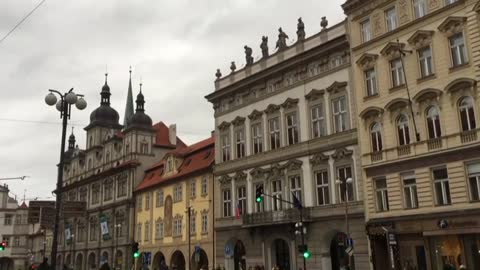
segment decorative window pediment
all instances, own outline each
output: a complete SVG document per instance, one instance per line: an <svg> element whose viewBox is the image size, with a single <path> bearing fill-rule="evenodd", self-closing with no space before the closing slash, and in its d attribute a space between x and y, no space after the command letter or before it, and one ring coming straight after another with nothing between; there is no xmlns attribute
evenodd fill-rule
<svg viewBox="0 0 480 270"><path fill-rule="evenodd" d="M336 93L341 90L344 90L346 88L347 84L347 82L338 82L336 80L333 84L326 88L326 91Z"/></svg>
<svg viewBox="0 0 480 270"><path fill-rule="evenodd" d="M479 2L474 6L473 10L478 13L480 13L480 2Z"/></svg>
<svg viewBox="0 0 480 270"><path fill-rule="evenodd" d="M466 78L458 78L448 84L445 88L445 92L451 94L458 91L465 90L474 90L475 92L476 86L476 82L474 79Z"/></svg>
<svg viewBox="0 0 480 270"><path fill-rule="evenodd" d="M255 111L251 111L253 112L248 116L250 120L255 120L261 118L261 117L263 114L263 113L257 110L253 110Z"/></svg>
<svg viewBox="0 0 480 270"><path fill-rule="evenodd" d="M245 118L243 117L237 116L232 122L233 125L235 126L239 126L244 124L245 120Z"/></svg>
<svg viewBox="0 0 480 270"><path fill-rule="evenodd" d="M233 177L234 180L235 178L235 181L245 181L247 177L247 175L242 171L238 171Z"/></svg>
<svg viewBox="0 0 480 270"><path fill-rule="evenodd" d="M408 43L417 49L419 49L430 45L431 44L434 31L418 30L408 39Z"/></svg>
<svg viewBox="0 0 480 270"><path fill-rule="evenodd" d="M283 166L288 170L286 171L291 171L300 170L302 166L303 162L300 160L290 160Z"/></svg>
<svg viewBox="0 0 480 270"><path fill-rule="evenodd" d="M270 106L269 104L265 110L266 115L267 114L271 114L278 111L280 108L280 106L278 105L270 104Z"/></svg>
<svg viewBox="0 0 480 270"><path fill-rule="evenodd" d="M183 219L183 215L182 215L178 213L172 218L174 219L178 219L176 220L180 219Z"/></svg>
<svg viewBox="0 0 480 270"><path fill-rule="evenodd" d="M396 98L390 101L385 105L385 109L389 111L393 111L400 108L404 108L408 106L409 102L408 99L402 98Z"/></svg>
<svg viewBox="0 0 480 270"><path fill-rule="evenodd" d="M405 47L405 44L403 43L393 42L389 42L381 51L380 53L385 57L390 60L400 57L401 55L400 51Z"/></svg>
<svg viewBox="0 0 480 270"><path fill-rule="evenodd" d="M368 107L365 109L359 114L362 119L367 119L373 117L377 117L383 114L384 113L384 109L374 106L370 106L372 107Z"/></svg>
<svg viewBox="0 0 480 270"><path fill-rule="evenodd" d="M249 172L250 174L253 178L260 178L264 176L266 172L266 170L259 167L253 169Z"/></svg>
<svg viewBox="0 0 480 270"><path fill-rule="evenodd" d="M219 178L219 182L223 185L225 185L231 182L232 178L231 177L227 175L224 175Z"/></svg>
<svg viewBox="0 0 480 270"><path fill-rule="evenodd" d="M450 36L452 35L463 31L467 18L465 17L450 16L443 21L438 28L440 32L444 33L445 35Z"/></svg>
<svg viewBox="0 0 480 270"><path fill-rule="evenodd" d="M426 100L437 99L441 96L443 92L440 90L438 89L428 88L420 91L413 97L413 100L417 103L419 103Z"/></svg>
<svg viewBox="0 0 480 270"><path fill-rule="evenodd" d="M290 108L291 108L297 105L299 101L299 99L298 98L294 99L290 98L287 98L281 105L282 107L287 109Z"/></svg>
<svg viewBox="0 0 480 270"><path fill-rule="evenodd" d="M225 130L230 127L230 123L224 121L224 122L221 123L218 127L218 129L222 131Z"/></svg>
<svg viewBox="0 0 480 270"><path fill-rule="evenodd" d="M378 55L376 54L371 54L365 53L367 54L363 54L356 62L356 64L360 66L363 70L374 68L377 58L378 60Z"/></svg>
<svg viewBox="0 0 480 270"><path fill-rule="evenodd" d="M318 165L323 164L329 160L329 157L325 155L322 153L317 153L319 154L315 154L310 160L310 163L315 166L316 165Z"/></svg>
<svg viewBox="0 0 480 270"><path fill-rule="evenodd" d="M272 164L270 169L267 170L267 179L276 179L284 176L284 170L283 166L280 166L277 162L276 164Z"/></svg>
<svg viewBox="0 0 480 270"><path fill-rule="evenodd" d="M312 89L305 97L308 100L314 100L324 95L325 94L325 90Z"/></svg>
<svg viewBox="0 0 480 270"><path fill-rule="evenodd" d="M206 214L208 214L209 210L207 209L203 209L199 212L203 215Z"/></svg>
<svg viewBox="0 0 480 270"><path fill-rule="evenodd" d="M335 159L342 159L348 157L350 157L353 153L353 151L352 150L348 150L345 148L338 148L340 149L336 149L335 153L331 156Z"/></svg>

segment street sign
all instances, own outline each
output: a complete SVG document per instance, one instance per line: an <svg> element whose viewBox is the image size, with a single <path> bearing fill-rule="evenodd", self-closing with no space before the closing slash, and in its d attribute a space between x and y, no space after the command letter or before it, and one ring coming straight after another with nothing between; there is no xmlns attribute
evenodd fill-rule
<svg viewBox="0 0 480 270"><path fill-rule="evenodd" d="M350 256L352 256L354 252L354 250L352 246L350 246L346 248L345 252Z"/></svg>
<svg viewBox="0 0 480 270"><path fill-rule="evenodd" d="M225 257L229 258L233 256L233 250L229 243L228 242L225 246Z"/></svg>
<svg viewBox="0 0 480 270"><path fill-rule="evenodd" d="M397 245L397 240L396 242L395 234L391 233L388 234L389 245Z"/></svg>
<svg viewBox="0 0 480 270"><path fill-rule="evenodd" d="M346 243L347 247L352 247L353 249L354 244L353 239L351 237L347 237L349 238L346 238Z"/></svg>

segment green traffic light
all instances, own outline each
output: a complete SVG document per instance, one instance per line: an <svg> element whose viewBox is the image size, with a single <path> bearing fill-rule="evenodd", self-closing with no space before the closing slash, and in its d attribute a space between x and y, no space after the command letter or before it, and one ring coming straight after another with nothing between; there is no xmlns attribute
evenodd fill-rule
<svg viewBox="0 0 480 270"><path fill-rule="evenodd" d="M305 251L303 254L303 257L307 259L311 257L311 253L309 251Z"/></svg>
<svg viewBox="0 0 480 270"><path fill-rule="evenodd" d="M137 252L136 252L132 255L134 255L134 258L138 258L140 254Z"/></svg>
<svg viewBox="0 0 480 270"><path fill-rule="evenodd" d="M0 246L0 251L4 251L6 249L2 246Z"/></svg>
<svg viewBox="0 0 480 270"><path fill-rule="evenodd" d="M263 198L261 197L257 197L256 200L257 204L258 203L262 202Z"/></svg>

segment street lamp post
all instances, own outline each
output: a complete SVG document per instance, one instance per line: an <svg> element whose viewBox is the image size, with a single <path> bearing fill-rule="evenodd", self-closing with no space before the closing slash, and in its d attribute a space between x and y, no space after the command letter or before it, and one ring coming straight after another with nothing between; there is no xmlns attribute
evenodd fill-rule
<svg viewBox="0 0 480 270"><path fill-rule="evenodd" d="M352 183L353 183L353 179L349 177L343 180L337 179L336 182L338 185L344 184L344 194L345 214L345 230L347 241L346 243L350 242L349 241L349 229L348 210L348 185ZM347 254L347 269L350 269L350 256L351 255Z"/></svg>
<svg viewBox="0 0 480 270"><path fill-rule="evenodd" d="M52 267L56 267L57 252L58 246L58 236L60 212L62 201L62 189L65 147L66 133L67 123L71 113L71 107L74 103L78 110L82 110L86 108L87 104L82 95L75 94L72 87L69 91L63 94L56 90L50 89L45 99L46 104L50 106L56 105L57 110L60 112L60 117L62 120L62 131L60 155L60 161L58 165L57 182L55 192L56 196L55 209L54 230L53 234L51 256L51 263ZM58 103L56 95L60 96Z"/></svg>

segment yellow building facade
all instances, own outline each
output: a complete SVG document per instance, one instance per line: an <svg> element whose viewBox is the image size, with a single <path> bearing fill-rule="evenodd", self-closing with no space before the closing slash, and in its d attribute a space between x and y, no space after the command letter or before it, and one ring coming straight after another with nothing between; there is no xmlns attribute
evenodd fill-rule
<svg viewBox="0 0 480 270"><path fill-rule="evenodd" d="M139 249L141 255L136 264L138 269L144 265L152 269L175 269L179 270L190 269L209 269L214 265L213 204L213 178L212 167L214 160L214 141L213 137L188 147L174 150L166 154L160 162L146 171L144 179L135 192L136 203L135 228L135 241L139 243Z"/></svg>
<svg viewBox="0 0 480 270"><path fill-rule="evenodd" d="M367 1L347 0L343 7L347 16L352 52L352 58L357 110L359 114L359 134L366 201L366 214L372 269L447 269L448 265L460 269L480 269L480 168L479 111L480 99L477 83L480 77L480 59L479 6L478 1L462 0L425 0Z"/></svg>

